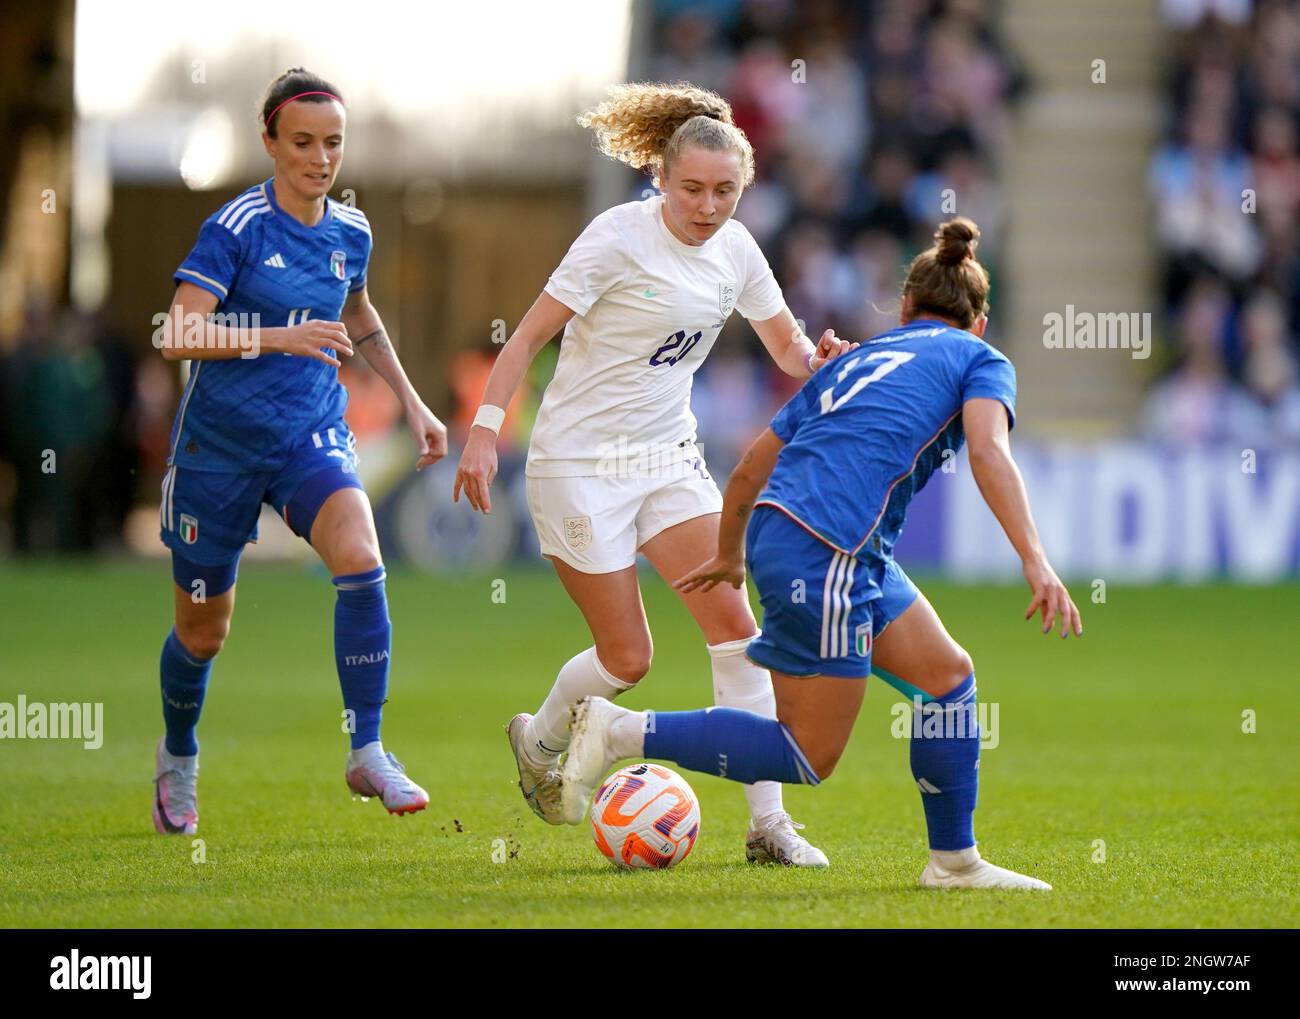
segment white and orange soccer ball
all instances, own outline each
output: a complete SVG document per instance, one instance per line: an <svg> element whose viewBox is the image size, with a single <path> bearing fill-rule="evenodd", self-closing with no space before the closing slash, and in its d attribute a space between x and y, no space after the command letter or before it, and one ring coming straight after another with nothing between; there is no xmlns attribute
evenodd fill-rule
<svg viewBox="0 0 1300 1019"><path fill-rule="evenodd" d="M676 772L661 765L642 763L623 768L607 777L594 794L590 815L595 842L602 853L620 867L663 869L679 864L691 851L699 832L701 815L698 800L688 783Z"/></svg>

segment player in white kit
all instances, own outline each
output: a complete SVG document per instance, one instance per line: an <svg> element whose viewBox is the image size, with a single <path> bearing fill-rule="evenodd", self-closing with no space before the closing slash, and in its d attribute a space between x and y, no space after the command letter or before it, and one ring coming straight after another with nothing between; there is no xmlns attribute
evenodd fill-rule
<svg viewBox="0 0 1300 1019"><path fill-rule="evenodd" d="M653 648L634 565L640 551L669 584L714 554L723 498L705 466L690 405L691 381L733 309L748 319L779 368L800 380L852 346L827 331L816 348L796 322L755 239L731 214L753 175L753 151L721 96L688 86L638 84L615 87L606 101L579 120L595 131L603 153L651 173L663 195L617 206L596 217L580 235L499 354L457 470L453 499L463 491L473 510L490 511L490 485L497 471L496 436L509 401L538 351L564 328L557 367L532 432L526 467L528 502L541 547L591 629L595 644L566 662L537 715L518 714L507 727L525 800L548 823L561 824L557 768L568 745L571 708L584 696L617 697L650 669ZM722 585L681 596L702 631L711 657L715 702L776 717L770 675L744 655L758 629L744 591ZM783 807L780 784L764 782L745 787L751 814L745 852L751 861L824 868L827 857L804 839Z"/></svg>

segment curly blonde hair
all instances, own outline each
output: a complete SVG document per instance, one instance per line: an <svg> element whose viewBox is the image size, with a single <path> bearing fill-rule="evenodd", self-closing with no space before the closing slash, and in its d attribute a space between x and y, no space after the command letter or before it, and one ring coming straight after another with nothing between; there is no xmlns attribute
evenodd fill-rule
<svg viewBox="0 0 1300 1019"><path fill-rule="evenodd" d="M604 102L577 117L579 124L595 131L599 148L606 155L652 175L655 186L659 187L668 167L686 145L694 145L713 151L736 151L741 157L741 186L749 186L754 180L754 153L749 140L735 124L729 103L716 93L682 82L669 83L635 83L612 86Z"/></svg>

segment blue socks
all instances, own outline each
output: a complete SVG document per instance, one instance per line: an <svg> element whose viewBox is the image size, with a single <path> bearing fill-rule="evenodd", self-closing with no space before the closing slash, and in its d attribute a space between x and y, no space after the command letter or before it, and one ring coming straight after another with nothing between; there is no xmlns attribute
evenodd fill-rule
<svg viewBox="0 0 1300 1019"><path fill-rule="evenodd" d="M192 756L198 753L195 729L200 716L213 659L196 659L183 646L173 629L165 640L162 650L160 664L162 703L165 726L165 745L167 752L175 756Z"/></svg>
<svg viewBox="0 0 1300 1019"><path fill-rule="evenodd" d="M335 655L345 708L352 712L351 748L355 750L379 739L381 710L387 694L391 641L391 624L389 619L384 585L385 571L382 565L368 572L334 577L333 582L338 592L335 610Z"/></svg>
<svg viewBox="0 0 1300 1019"><path fill-rule="evenodd" d="M393 641L393 626L389 621L389 603L383 594L383 566L366 573L352 573L333 579L339 593L334 608L334 659L338 666L338 680L343 689L343 706L352 712L352 749L356 750L380 738L380 716L389 686L389 658ZM194 734L212 670L212 659L195 659L171 630L163 644L159 667L162 683L162 720L166 726L166 751L176 756L193 756L199 753L199 743Z"/></svg>
<svg viewBox="0 0 1300 1019"><path fill-rule="evenodd" d="M335 612L335 655L345 707L353 712L354 725L350 736L352 750L378 740L382 707L386 698L391 647L391 629L384 587L385 571L382 566L366 573L334 577L333 582L338 591ZM160 663L161 686L166 750L176 756L193 756L199 751L195 731L201 712L213 660L196 659L186 650L173 629L164 643Z"/></svg>
<svg viewBox="0 0 1300 1019"><path fill-rule="evenodd" d="M748 784L764 779L793 784L818 784L819 780L789 730L779 722L745 710L723 707L676 712L647 712L647 731L644 737L644 752L647 757L672 761L687 769L715 775Z"/></svg>
<svg viewBox="0 0 1300 1019"><path fill-rule="evenodd" d="M977 797L980 736L976 713L976 693L975 678L973 673L954 690L914 711L910 748L911 771L921 791L931 850L959 850L974 846L973 817Z"/></svg>

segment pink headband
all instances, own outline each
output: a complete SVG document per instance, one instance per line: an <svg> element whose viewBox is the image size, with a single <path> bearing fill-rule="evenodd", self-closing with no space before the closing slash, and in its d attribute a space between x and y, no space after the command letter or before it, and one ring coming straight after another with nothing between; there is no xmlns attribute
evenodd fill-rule
<svg viewBox="0 0 1300 1019"><path fill-rule="evenodd" d="M307 96L318 95L328 96L342 105L342 100L334 94L322 91L307 91L290 97L277 106L266 119L265 123L267 128L276 114L282 107L288 103Z"/></svg>

